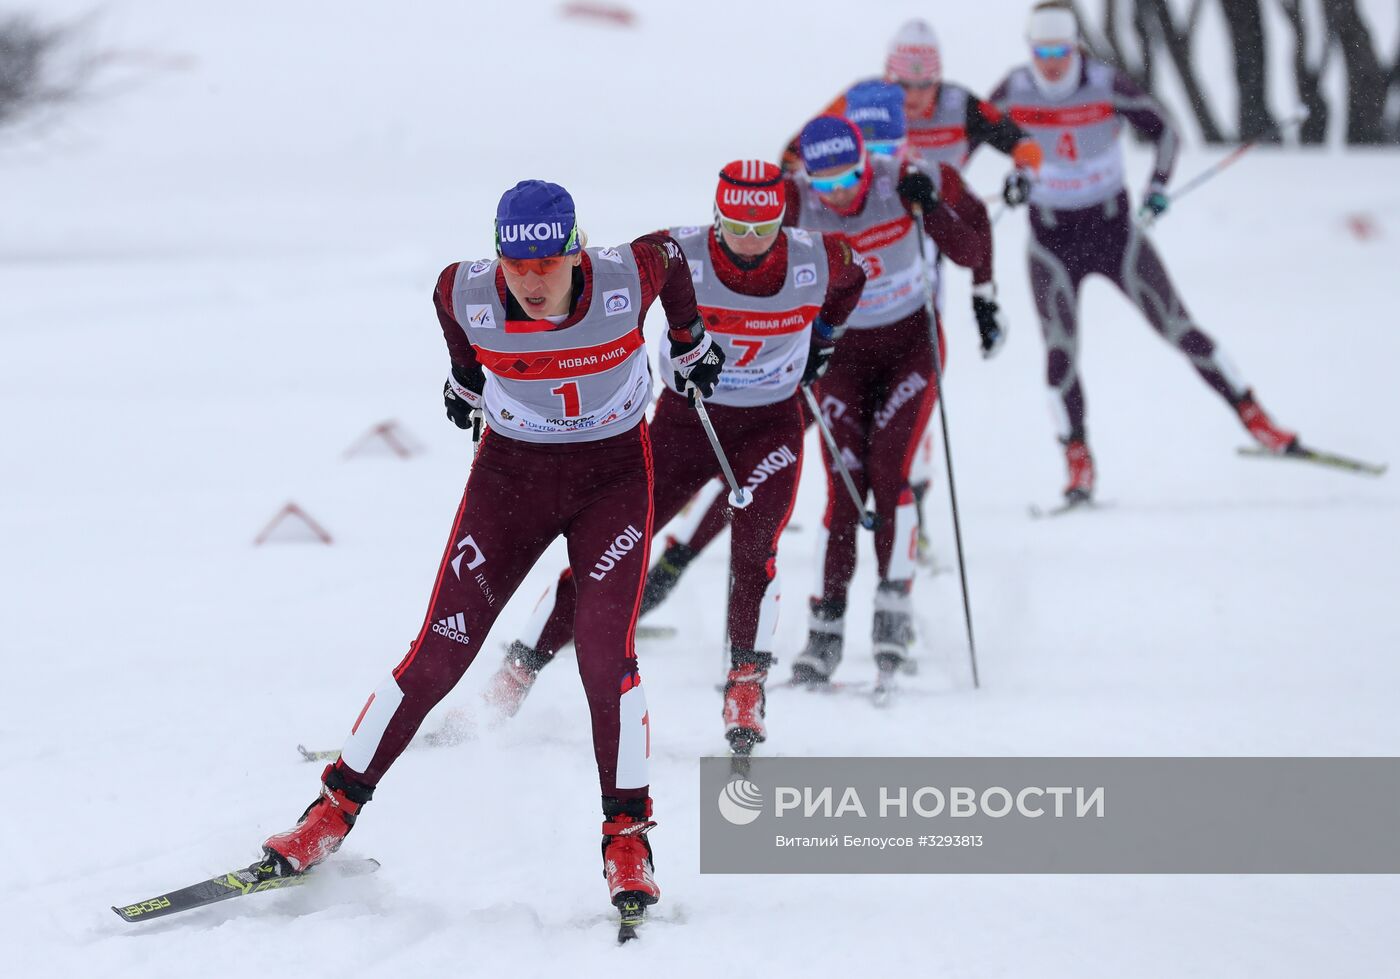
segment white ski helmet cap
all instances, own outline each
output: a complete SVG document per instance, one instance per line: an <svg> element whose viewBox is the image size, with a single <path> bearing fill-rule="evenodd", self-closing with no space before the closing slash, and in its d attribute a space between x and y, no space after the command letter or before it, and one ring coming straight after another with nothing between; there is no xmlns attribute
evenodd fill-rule
<svg viewBox="0 0 1400 979"><path fill-rule="evenodd" d="M1031 11L1027 29L1027 40L1032 44L1060 41L1074 43L1078 41L1079 35L1077 19L1071 9L1060 6L1038 6Z"/></svg>
<svg viewBox="0 0 1400 979"><path fill-rule="evenodd" d="M933 28L924 20L915 19L907 22L902 26L891 41L887 54L885 70L887 80L898 83L936 84L941 82L941 61L938 40Z"/></svg>
<svg viewBox="0 0 1400 979"><path fill-rule="evenodd" d="M1033 82L1042 95L1057 100L1068 98L1078 89L1081 80L1082 60L1078 44L1079 36L1077 20L1072 10L1060 5L1044 4L1032 9L1027 28L1027 41L1032 46L1060 43L1070 45L1069 64L1059 78L1052 81L1044 73L1038 59L1032 57L1030 65Z"/></svg>

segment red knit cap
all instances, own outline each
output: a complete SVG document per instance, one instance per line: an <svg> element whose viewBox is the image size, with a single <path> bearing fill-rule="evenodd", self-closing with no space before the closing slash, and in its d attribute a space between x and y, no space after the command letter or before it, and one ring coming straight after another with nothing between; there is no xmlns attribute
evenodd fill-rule
<svg viewBox="0 0 1400 979"><path fill-rule="evenodd" d="M728 164L721 170L715 200L717 209L722 216L738 221L757 223L776 220L782 217L785 209L785 193L782 184L783 172L776 164L758 160L738 160Z"/></svg>

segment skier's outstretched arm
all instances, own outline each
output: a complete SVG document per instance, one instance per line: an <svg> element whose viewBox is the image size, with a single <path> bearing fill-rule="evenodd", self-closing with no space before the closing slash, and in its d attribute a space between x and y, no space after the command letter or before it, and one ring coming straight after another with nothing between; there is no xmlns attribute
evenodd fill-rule
<svg viewBox="0 0 1400 979"><path fill-rule="evenodd" d="M649 307L652 302L659 299L666 316L671 339L688 342L693 339L691 329L698 317L694 288L688 263L679 245L668 232L658 231L638 237L631 245L641 275L643 294L643 309Z"/></svg>
<svg viewBox="0 0 1400 979"><path fill-rule="evenodd" d="M970 192L955 169L941 163L938 187L930 175L907 164L899 184L900 194L911 214L916 203L922 208L924 227L944 255L956 264L973 270L974 284L990 283L993 279L993 255L991 226L985 207L977 196Z"/></svg>
<svg viewBox="0 0 1400 979"><path fill-rule="evenodd" d="M659 298L667 320L672 364L676 367L676 385L683 390L692 384L705 399L712 394L721 372L725 358L723 348L712 341L699 315L690 268L681 247L669 233L655 232L635 239L631 246L637 261L643 289L643 310L655 298Z"/></svg>
<svg viewBox="0 0 1400 979"><path fill-rule="evenodd" d="M1004 112L992 102L968 96L965 126L969 143L968 158L984 143L1011 157L1014 165L1020 169L1038 172L1043 161L1043 153L1038 143L1030 137Z"/></svg>
<svg viewBox="0 0 1400 979"><path fill-rule="evenodd" d="M1179 154L1180 140L1167 112L1153 96L1141 89L1131 77L1122 71L1116 71L1113 84L1113 109L1140 134L1154 143L1156 150L1153 170L1148 183L1147 197L1155 193L1163 193L1173 173Z"/></svg>
<svg viewBox="0 0 1400 979"><path fill-rule="evenodd" d="M434 304L448 349L451 362L449 376L444 385L443 394L447 417L458 427L465 430L474 427L473 413L481 408L486 378L472 345L455 317L452 294L460 263L452 263L440 275L434 291Z"/></svg>
<svg viewBox="0 0 1400 979"><path fill-rule="evenodd" d="M855 253L844 236L836 233L823 234L823 242L827 256L829 273L827 289L822 306L812 324L809 353L802 380L803 384L812 384L824 376L837 342L844 333L846 320L857 305L866 280L866 274Z"/></svg>

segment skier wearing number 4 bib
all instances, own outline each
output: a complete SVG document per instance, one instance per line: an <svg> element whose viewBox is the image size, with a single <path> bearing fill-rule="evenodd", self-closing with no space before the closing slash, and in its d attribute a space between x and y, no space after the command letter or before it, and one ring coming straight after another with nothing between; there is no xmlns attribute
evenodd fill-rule
<svg viewBox="0 0 1400 979"><path fill-rule="evenodd" d="M1297 435L1275 424L1214 340L1197 325L1180 300L1155 249L1134 222L1126 192L1119 137L1124 121L1157 145L1156 161L1140 212L1145 217L1160 215L1170 203L1165 189L1176 159L1178 139L1161 106L1122 72L1081 53L1076 17L1068 5L1057 2L1037 4L1030 16L1027 35L1032 57L1030 64L1012 71L990 98L1041 145L1046 157L1029 197L1032 240L1029 249L1030 278L1047 350L1047 377L1070 477L1063 493L1070 505L1091 500L1096 475L1087 440L1085 397L1079 371L1078 293L1084 278L1095 273L1110 279L1144 314L1155 331L1184 354L1203 380L1232 407L1251 436L1268 452L1283 454L1297 446Z"/></svg>
<svg viewBox="0 0 1400 979"><path fill-rule="evenodd" d="M698 316L689 267L678 245L668 234L648 234L621 248L585 248L568 192L556 185L531 179L504 193L496 212L496 259L452 264L440 276L433 296L452 362L444 394L449 418L465 429L484 411L486 427L436 576L426 620L405 657L363 705L336 762L324 770L320 793L295 826L264 841L269 866L284 876L304 872L338 849L383 778L433 707L451 690L476 657L496 617L532 566L556 537L564 536L580 583L576 606L578 665L588 700L602 799L602 857L610 897L623 913L625 927L660 896L652 875L649 718L635 658L634 631L652 524L652 448L644 415L653 389L640 323L657 297L667 313L670 353L677 371L706 395L712 390L725 358ZM634 543L600 575L590 574L622 539Z"/></svg>
<svg viewBox="0 0 1400 979"><path fill-rule="evenodd" d="M743 159L726 165L719 175L712 227L677 228L671 231L687 258L705 330L726 352L724 368L706 405L714 428L752 502L733 513L728 630L731 665L722 705L726 737L735 753L746 754L766 737L764 685L772 662L781 588L776 568L777 546L794 504L802 462L804 424L797 387L821 378L865 283L865 274L842 235L782 228L788 203L780 169L775 164ZM661 394L650 428L655 463L654 498L657 527L672 519L700 487L720 473L717 460L687 400L674 356L662 350L661 370L669 389ZM488 691L488 699L504 714L514 714L542 669L574 635L581 586L605 568L601 563L593 569L568 568L541 601L527 634L511 646Z"/></svg>

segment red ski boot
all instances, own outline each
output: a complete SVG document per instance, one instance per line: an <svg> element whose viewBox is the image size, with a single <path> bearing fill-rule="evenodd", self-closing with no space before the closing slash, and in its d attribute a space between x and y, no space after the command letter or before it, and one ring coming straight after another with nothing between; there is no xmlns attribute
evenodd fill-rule
<svg viewBox="0 0 1400 979"><path fill-rule="evenodd" d="M766 701L764 686L772 659L772 653L737 650L732 653L732 664L724 691L723 717L725 725L725 735L734 754L750 754L754 745L767 739L764 722Z"/></svg>
<svg viewBox="0 0 1400 979"><path fill-rule="evenodd" d="M277 865L278 876L288 876L304 872L322 861L337 850L354 825L359 809L372 798L374 789L351 782L345 777L336 763L327 766L323 773L321 795L305 811L295 827L264 840L263 848L269 860Z"/></svg>
<svg viewBox="0 0 1400 979"><path fill-rule="evenodd" d="M1280 428L1256 402L1252 390L1248 390L1235 407L1240 419L1254 439L1265 449L1276 454L1284 454L1291 450L1298 440L1296 433Z"/></svg>
<svg viewBox="0 0 1400 979"><path fill-rule="evenodd" d="M1091 499L1094 487L1095 472L1092 457L1084 439L1071 439L1065 442L1065 451L1069 475L1069 479L1064 491L1065 500L1072 502L1085 502Z"/></svg>
<svg viewBox="0 0 1400 979"><path fill-rule="evenodd" d="M653 855L646 833L657 824L650 820L651 800L622 800L606 797L603 801L605 820L602 825L602 850L604 873L612 903L625 912L631 907L639 915L642 909L657 902L661 893L653 878Z"/></svg>

